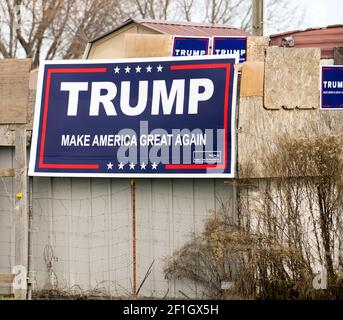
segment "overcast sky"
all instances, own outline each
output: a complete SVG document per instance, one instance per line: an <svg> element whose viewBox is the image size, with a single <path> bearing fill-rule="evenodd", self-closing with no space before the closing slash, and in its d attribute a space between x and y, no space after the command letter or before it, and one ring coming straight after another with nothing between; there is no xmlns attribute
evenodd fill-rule
<svg viewBox="0 0 343 320"><path fill-rule="evenodd" d="M332 24L343 24L343 0L303 0L305 7L306 12L305 23L311 26L319 25L320 26L324 26Z"/></svg>
<svg viewBox="0 0 343 320"><path fill-rule="evenodd" d="M315 27L321 27L334 24L343 24L343 0L290 0L290 2L301 3L304 11L305 15L302 25L301 24L300 29ZM289 30L295 29L299 29L299 26L289 27ZM268 35L271 32L267 30Z"/></svg>

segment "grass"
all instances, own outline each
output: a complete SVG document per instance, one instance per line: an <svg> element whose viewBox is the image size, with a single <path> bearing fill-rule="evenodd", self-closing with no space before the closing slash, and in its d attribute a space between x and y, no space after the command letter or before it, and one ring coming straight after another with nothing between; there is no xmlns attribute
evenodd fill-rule
<svg viewBox="0 0 343 320"><path fill-rule="evenodd" d="M15 298L11 295L0 295L0 300L15 300Z"/></svg>

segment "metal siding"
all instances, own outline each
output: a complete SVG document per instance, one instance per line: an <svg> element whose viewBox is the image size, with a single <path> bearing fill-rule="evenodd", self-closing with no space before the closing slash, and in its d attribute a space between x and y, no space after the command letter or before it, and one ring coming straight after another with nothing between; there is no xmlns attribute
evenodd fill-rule
<svg viewBox="0 0 343 320"><path fill-rule="evenodd" d="M321 48L321 59L333 59L334 53L334 48L338 47L343 45L343 25L335 25L333 26L329 26L325 28L312 29L300 30L291 31L279 34L271 35L270 37L272 46L280 46L282 42L282 38L289 36L292 36L294 40L294 46L301 48Z"/></svg>
<svg viewBox="0 0 343 320"><path fill-rule="evenodd" d="M181 22L172 22L163 20L145 19L129 19L121 25L108 32L97 37L88 42L92 44L101 41L109 36L112 36L113 34L117 34L132 24L135 24L141 27L142 26L149 29L154 32L168 34L172 35L195 36L210 36L214 35L221 36L248 36L249 33L237 28L230 27L226 25L220 24L201 23Z"/></svg>
<svg viewBox="0 0 343 320"><path fill-rule="evenodd" d="M126 296L132 292L132 220L130 179L49 178L33 177L33 223L32 234L33 262L32 268L35 279L35 290L50 289L51 285L47 266L44 260L44 248L51 246L56 259L52 259L52 268L58 280L57 287L62 290L86 293L98 288L114 296ZM137 286L140 285L151 263L155 260L151 274L140 291L140 295L162 297L167 294L169 297L182 296L180 291L193 297L201 297L201 289L191 282L183 281L169 281L164 278L163 269L165 258L179 248L189 239L192 232L202 231L204 220L210 215L209 211L219 206L219 199L232 203L232 187L225 185L223 179L136 179L137 247ZM2 178L0 185L0 272L9 273L14 262L14 222L12 178ZM14 148L2 147L0 151L0 167L13 167ZM0 292L9 293L10 287L1 286ZM6 183L7 193L4 187Z"/></svg>
<svg viewBox="0 0 343 320"><path fill-rule="evenodd" d="M233 28L216 26L216 25L211 26L201 25L187 25L167 23L143 22L139 24L156 31L160 33L173 35L186 36L206 36L210 37L215 36L247 36L250 34L242 30Z"/></svg>

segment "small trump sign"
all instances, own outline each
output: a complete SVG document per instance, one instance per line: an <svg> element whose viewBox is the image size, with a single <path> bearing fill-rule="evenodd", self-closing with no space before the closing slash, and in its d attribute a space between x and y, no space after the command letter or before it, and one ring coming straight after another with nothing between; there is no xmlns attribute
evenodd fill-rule
<svg viewBox="0 0 343 320"><path fill-rule="evenodd" d="M173 37L172 46L172 51L171 55L174 56L199 56L208 55L209 53L209 44L210 38L208 37L202 37L180 36L175 36Z"/></svg>

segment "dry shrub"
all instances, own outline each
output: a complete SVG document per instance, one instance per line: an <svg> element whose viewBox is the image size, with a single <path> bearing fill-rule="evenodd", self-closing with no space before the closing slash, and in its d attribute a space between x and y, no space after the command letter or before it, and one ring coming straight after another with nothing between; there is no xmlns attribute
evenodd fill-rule
<svg viewBox="0 0 343 320"><path fill-rule="evenodd" d="M238 188L237 210L234 214L223 208L214 214L206 221L204 231L197 235L168 259L165 268L165 274L167 278L189 279L202 284L207 298L280 299L331 299L343 297L342 271L343 267L343 229L342 210L343 189L342 177L343 171L342 148L342 140L338 137L327 136L310 138L292 139L285 137L279 139L275 152L267 157L264 164L266 170L272 178L244 180ZM328 286L326 290L314 290L312 281L317 272L325 267L328 272ZM231 290L221 290L221 281L231 281L235 284ZM229 217L236 216L235 222Z"/></svg>
<svg viewBox="0 0 343 320"><path fill-rule="evenodd" d="M235 266L230 258L232 248L226 244L228 235L234 236L234 226L227 221L222 221L223 215L216 213L205 223L206 227L205 231L199 235L192 234L192 239L179 250L174 253L173 257L168 258L164 269L166 278L186 279L194 281L201 284L205 289L207 298L221 298L223 294L221 287L221 281L231 280L235 271Z"/></svg>

